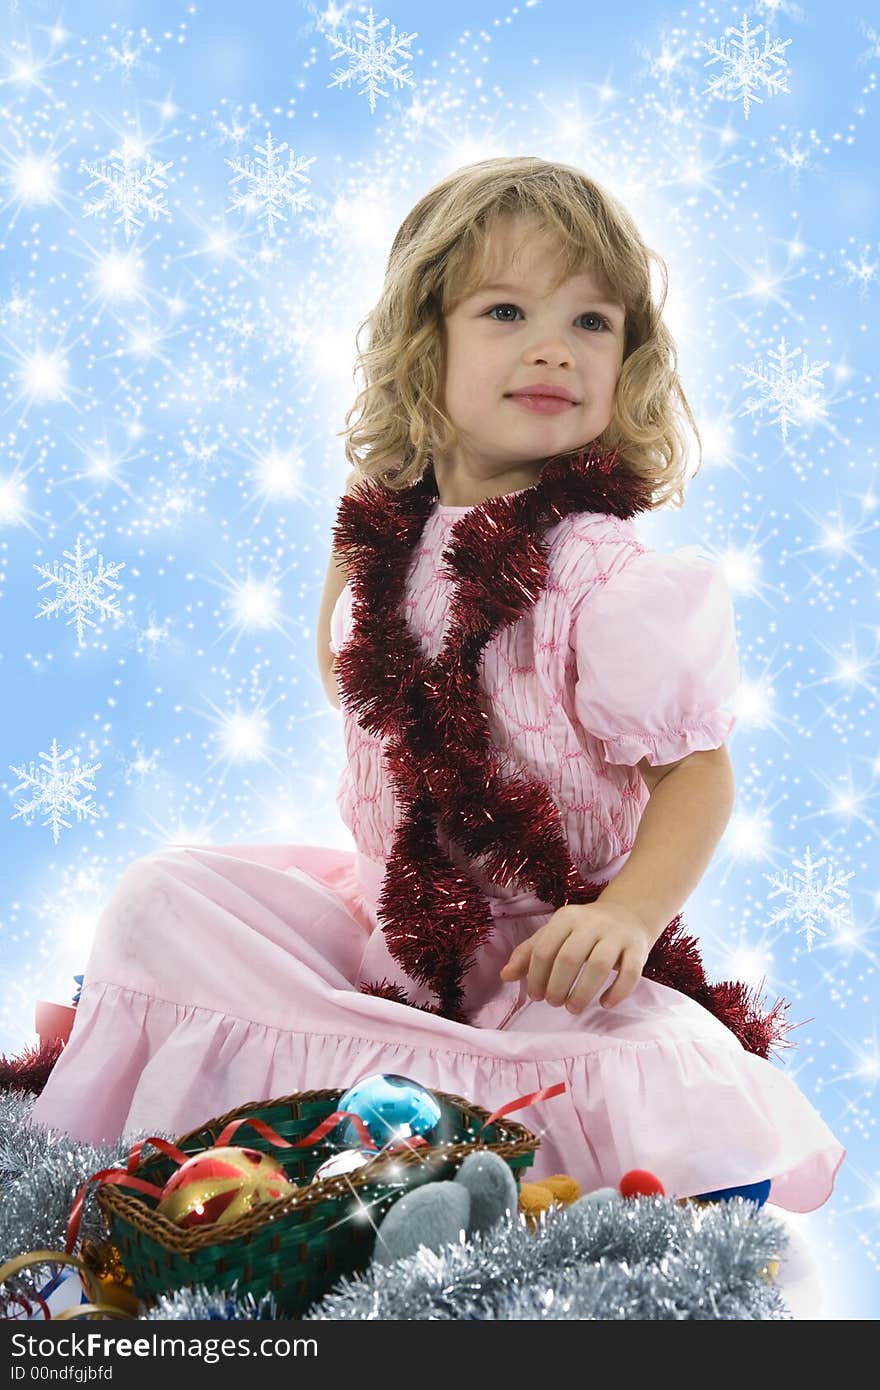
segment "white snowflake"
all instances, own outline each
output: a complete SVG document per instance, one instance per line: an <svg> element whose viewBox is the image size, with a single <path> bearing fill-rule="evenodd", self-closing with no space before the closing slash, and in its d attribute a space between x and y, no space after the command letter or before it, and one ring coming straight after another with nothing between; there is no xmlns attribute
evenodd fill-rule
<svg viewBox="0 0 880 1390"><path fill-rule="evenodd" d="M83 797L82 793L95 790L92 778L102 764L87 764L81 767L78 757L69 750L62 754L58 751L57 742L53 737L51 753L39 752L39 758L44 760L37 771L32 761L28 770L13 765L10 769L23 779L13 790L13 795L22 790L33 790L34 794L30 801L18 806L12 819L35 812L48 814L43 826L52 825L54 844L58 845L59 827L71 829L70 822L64 819L64 814L73 811L79 820L88 815L97 816L97 812L90 798ZM61 765L70 757L74 758L73 768L65 768Z"/></svg>
<svg viewBox="0 0 880 1390"><path fill-rule="evenodd" d="M266 136L266 146L256 145L256 151L263 156L263 161L224 160L236 173L230 184L235 184L241 177L248 180L248 192L235 194L231 209L242 208L259 213L267 218L269 235L274 237L274 220L287 221L280 209L285 204L297 212L309 206L310 194L295 188L294 179L309 183L305 170L315 161L315 157L297 159L290 150L287 169L276 163L277 157L289 148L286 143L273 148L271 131Z"/></svg>
<svg viewBox="0 0 880 1390"><path fill-rule="evenodd" d="M136 752L135 757L124 762L124 779L127 785L131 785L134 779L139 787L144 784L144 779L148 776L154 779L159 769L158 750L154 750L152 755L147 755L140 741L133 740Z"/></svg>
<svg viewBox="0 0 880 1390"><path fill-rule="evenodd" d="M770 144L777 158L777 167L790 171L792 185L797 186L801 173L816 167L812 155L816 150L822 150L822 141L812 129L806 138L801 131L794 132L790 139L788 148L784 148L775 136L771 135Z"/></svg>
<svg viewBox="0 0 880 1390"><path fill-rule="evenodd" d="M203 430L199 435L196 445L185 438L182 442L182 450L187 459L197 470L202 477L209 478L216 475L214 461L220 445L216 442L208 442Z"/></svg>
<svg viewBox="0 0 880 1390"><path fill-rule="evenodd" d="M726 65L723 72L704 89L704 95L717 95L723 99L735 101L742 97L745 116L748 120L751 101L763 104L755 89L760 84L771 94L790 91L785 84L788 71L783 51L792 40L771 40L761 24L751 31L744 12L741 35L732 27L725 30L725 34L734 35L728 48L723 46L724 40L712 43L703 42L703 47L713 55L703 66L709 66L720 61ZM765 32L763 51L752 45L752 39L761 32ZM771 70L771 64L778 64L777 70Z"/></svg>
<svg viewBox="0 0 880 1390"><path fill-rule="evenodd" d="M787 895L786 907L778 909L767 925L773 926L780 922L799 922L804 925L798 928L798 934L805 934L808 951L812 949L814 935L826 935L818 924L822 920L828 925L843 929L851 925L849 896L845 885L854 875L853 871L847 874L828 868L824 884L814 880L814 873L828 862L824 857L813 864L809 845L803 861L794 860L795 868L803 872L792 874L792 882L787 882L787 875L763 875L774 887L771 898L782 892ZM844 901L835 901L835 895Z"/></svg>
<svg viewBox="0 0 880 1390"><path fill-rule="evenodd" d="M67 559L60 570L56 560L51 571L47 565L33 565L38 572L46 577L45 582L37 587L39 591L53 583L58 587L54 600L44 602L37 617L54 616L63 611L72 614L68 625L76 624L79 647L84 646L83 626L97 627L89 617L88 613L95 609L104 617L121 616L112 594L101 593L102 587L118 591L124 587L115 579L125 562L105 565L102 556L98 556L97 572L93 573L86 563L98 552L93 548L83 554L81 539L78 535L75 552L62 552Z"/></svg>
<svg viewBox="0 0 880 1390"><path fill-rule="evenodd" d="M876 257L872 259L872 250L870 244L865 244L859 253L859 258L857 262L842 252L847 283L858 283L860 298L864 298L870 285L877 280L880 263Z"/></svg>
<svg viewBox="0 0 880 1390"><path fill-rule="evenodd" d="M378 34L390 21L386 18L376 26L371 7L367 23L356 19L354 27L362 32L352 37L352 31L347 29L345 41L334 34L327 35L331 42L337 46L338 52L333 54L334 58L344 56L351 59L350 67L335 74L328 88L363 79L365 83L359 94L369 90L371 112L375 112L375 95L388 96L379 83L389 79L397 85L404 82L414 87L411 75L403 68L395 68L392 61L396 57L411 60L412 55L406 50L419 33L406 34L398 36L392 24L388 45L378 39Z"/></svg>
<svg viewBox="0 0 880 1390"><path fill-rule="evenodd" d="M15 281L13 285L12 296L8 299L0 301L0 322L9 323L17 327L26 321L26 316L31 318L35 315L36 299L36 290L32 287L23 290L19 282Z"/></svg>
<svg viewBox="0 0 880 1390"><path fill-rule="evenodd" d="M745 409L748 414L767 409L773 412L770 423L781 423L782 440L786 441L789 424L801 424L820 418L825 407L820 395L822 384L817 378L817 374L830 367L830 362L809 364L802 349L787 349L785 338L781 338L778 352L770 349L768 355L771 360L769 365L761 364L758 369L739 367L759 390L757 395L746 400ZM794 359L799 355L803 358L799 372L794 370Z"/></svg>
<svg viewBox="0 0 880 1390"><path fill-rule="evenodd" d="M869 47L859 55L859 62L863 63L880 59L880 32L866 22L862 21L859 26L863 34L869 41Z"/></svg>
<svg viewBox="0 0 880 1390"><path fill-rule="evenodd" d="M221 118L217 118L214 123L222 140L231 143L237 148L241 146L247 136L255 110L251 104L251 119L242 120L243 106L237 102L229 125ZM226 99L221 100L221 105L225 104Z"/></svg>
<svg viewBox="0 0 880 1390"><path fill-rule="evenodd" d="M120 211L113 225L124 222L126 242L130 239L132 227L142 228L143 223L136 214L146 210L151 220L156 221L160 213L170 217L170 213L161 200L161 194L153 188L167 188L163 175L172 166L170 161L164 164L154 163L150 154L145 155L145 166L143 170L135 170L133 154L112 151L109 157L110 164L105 160L98 169L82 160L80 169L93 176L93 182L87 185L87 189L100 185L104 190L100 198L83 208L86 214L101 212L109 208Z"/></svg>
<svg viewBox="0 0 880 1390"><path fill-rule="evenodd" d="M124 31L121 47L117 49L112 43L107 45L107 52L111 60L111 67L120 67L123 72L124 81L128 81L134 68L140 66L139 61L142 48L133 44L133 30L129 28ZM149 38L146 28L140 27L140 38L145 41Z"/></svg>

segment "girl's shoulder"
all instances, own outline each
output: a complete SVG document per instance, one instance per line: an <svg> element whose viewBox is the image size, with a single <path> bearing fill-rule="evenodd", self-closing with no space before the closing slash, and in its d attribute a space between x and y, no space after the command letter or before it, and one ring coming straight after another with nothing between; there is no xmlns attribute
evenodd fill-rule
<svg viewBox="0 0 880 1390"><path fill-rule="evenodd" d="M635 518L622 518L613 513L585 511L570 513L552 528L550 532L559 543L566 544L575 543L579 538L585 544L590 545L602 541L617 539L621 543L625 543L638 535Z"/></svg>
<svg viewBox="0 0 880 1390"><path fill-rule="evenodd" d="M570 514L553 527L547 537L550 547L549 563L560 588L572 588L572 599L576 600L598 578L602 579L626 566L635 556L647 553L647 548L640 538L634 519L617 517L614 513L579 512Z"/></svg>

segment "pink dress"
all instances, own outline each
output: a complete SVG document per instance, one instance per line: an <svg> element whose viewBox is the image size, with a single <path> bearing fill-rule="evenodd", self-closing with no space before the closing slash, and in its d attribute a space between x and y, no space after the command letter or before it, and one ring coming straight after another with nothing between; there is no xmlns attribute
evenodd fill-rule
<svg viewBox="0 0 880 1390"><path fill-rule="evenodd" d="M498 973L514 947L550 918L554 908L527 893L479 879L494 916L494 934L466 982L467 1025L362 992L358 985L387 978L415 991L388 951L374 912L397 810L383 770L380 740L363 731L343 706L346 755L336 799L355 851L301 844L165 845L126 868L99 919L71 1038L33 1109L33 1121L93 1142L156 1132L178 1135L241 1104L310 1088L345 1088L370 1072L394 1072L494 1109L531 1092L565 1081L566 1091L513 1114L542 1138L528 1179L567 1172L586 1190L615 1185L629 1168L649 1168L673 1197L773 1179L769 1202L798 1213L826 1202L846 1150L782 1067L746 1051L731 1031L692 999L644 977L622 1003L607 1011L595 999L580 1015L527 998L525 981L502 983ZM482 684L493 741L517 768L546 782L558 807L580 875L595 882L618 873L632 846L648 794L635 765L644 755L655 765L722 744L736 722L724 709L739 681L732 603L721 571L693 546L662 554L643 547L632 523L607 514L575 513L547 531L549 580L534 608L491 640L483 655ZM470 509L437 504L429 517L407 574L405 616L430 657L442 646L452 584L439 569L452 526ZM332 648L339 652L351 628L351 590L346 586L332 615ZM442 833L438 842L457 864L467 862ZM701 936L684 907L685 928Z"/></svg>

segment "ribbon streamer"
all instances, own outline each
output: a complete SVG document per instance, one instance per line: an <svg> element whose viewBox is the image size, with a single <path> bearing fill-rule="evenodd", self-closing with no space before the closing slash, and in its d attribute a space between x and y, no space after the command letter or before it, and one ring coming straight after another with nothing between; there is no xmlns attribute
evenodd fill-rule
<svg viewBox="0 0 880 1390"><path fill-rule="evenodd" d="M537 1101L548 1099L560 1094L566 1090L567 1083L561 1082L534 1092L510 1102L493 1112L481 1127L479 1133L497 1119L518 1109L523 1108Z"/></svg>
<svg viewBox="0 0 880 1390"><path fill-rule="evenodd" d="M67 1309L60 1313L56 1319L52 1319L47 1304L36 1294L34 1299L41 1305L46 1320L57 1320L96 1315L103 1317L126 1318L131 1317L111 1305L100 1303L100 1287L89 1269L78 1256L51 1250L38 1250L17 1256L0 1266L0 1286L13 1275L29 1267L45 1263L70 1265L77 1270L90 1302L75 1309ZM27 1304L20 1296L14 1295L15 1301ZM29 1305L25 1310L30 1313Z"/></svg>

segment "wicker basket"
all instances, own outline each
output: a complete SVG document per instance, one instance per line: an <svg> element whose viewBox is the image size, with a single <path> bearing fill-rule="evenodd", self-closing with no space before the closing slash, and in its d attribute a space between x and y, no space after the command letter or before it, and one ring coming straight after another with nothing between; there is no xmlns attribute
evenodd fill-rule
<svg viewBox="0 0 880 1390"><path fill-rule="evenodd" d="M149 1307L158 1294L199 1283L214 1289L229 1289L237 1281L236 1294L272 1294L281 1313L298 1318L344 1275L365 1269L373 1254L377 1226L396 1199L425 1182L452 1178L465 1157L476 1150L492 1150L505 1160L518 1183L522 1169L532 1164L540 1140L521 1124L502 1117L478 1133L491 1113L459 1097L434 1090L450 1142L380 1156L353 1172L310 1183L318 1167L339 1148L337 1128L316 1144L294 1149L276 1147L250 1126L242 1125L233 1143L272 1153L292 1182L311 1186L290 1197L262 1205L232 1223L185 1229L156 1212L156 1199L113 1184L98 1189L98 1203L109 1222L111 1242L118 1248L137 1297ZM177 1147L190 1155L214 1146L224 1126L245 1117L263 1120L291 1144L306 1136L337 1108L342 1090L314 1090L245 1105L177 1139ZM143 1161L136 1175L161 1187L177 1168L172 1160L161 1154Z"/></svg>

